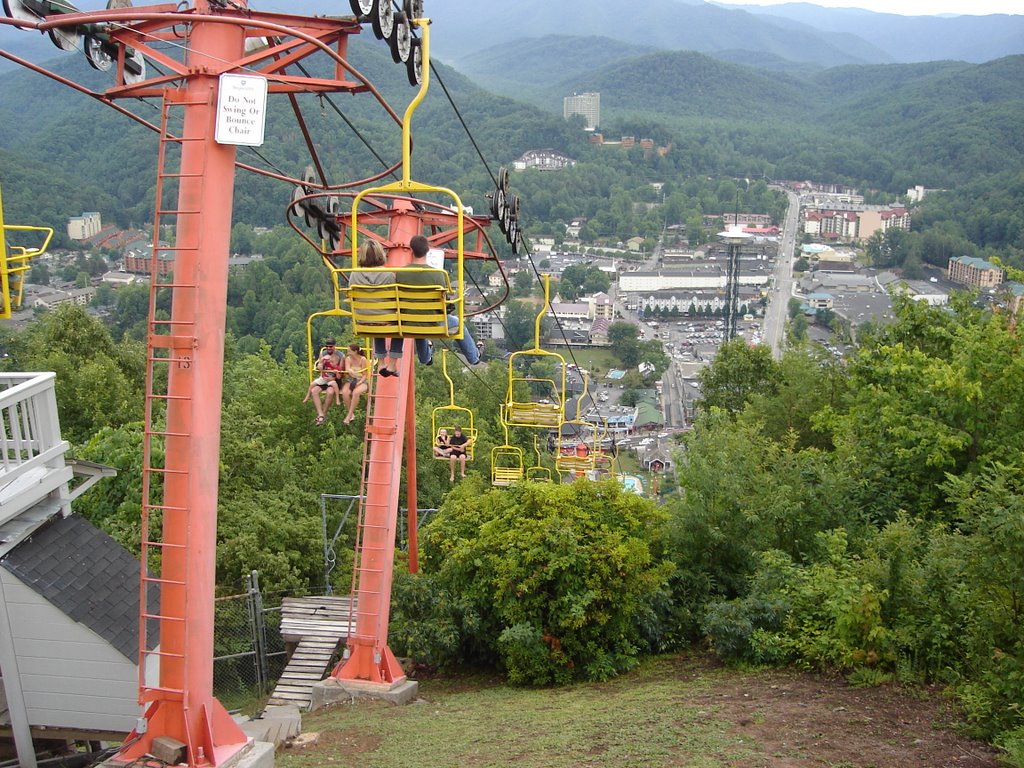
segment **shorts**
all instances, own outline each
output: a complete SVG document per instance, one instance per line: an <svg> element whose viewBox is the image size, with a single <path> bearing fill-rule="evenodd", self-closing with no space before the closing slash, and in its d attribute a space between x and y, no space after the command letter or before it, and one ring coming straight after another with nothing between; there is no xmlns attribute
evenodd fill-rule
<svg viewBox="0 0 1024 768"><path fill-rule="evenodd" d="M332 378L328 379L320 376L311 383L317 386L322 390L327 390L331 384L336 383L336 380Z"/></svg>

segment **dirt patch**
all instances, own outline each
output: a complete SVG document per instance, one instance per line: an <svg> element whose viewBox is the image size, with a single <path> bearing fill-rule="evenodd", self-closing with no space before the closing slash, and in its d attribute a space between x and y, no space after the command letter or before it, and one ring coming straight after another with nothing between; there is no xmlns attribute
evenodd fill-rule
<svg viewBox="0 0 1024 768"><path fill-rule="evenodd" d="M741 763L738 768L809 768L813 766L840 766L852 768L997 768L1000 764L994 750L985 745L956 735L953 706L939 692L926 689L905 689L890 685L865 689L849 687L843 679L810 674L772 671L720 680L712 691L695 698L718 717L732 722L735 736L759 746L765 758Z"/></svg>

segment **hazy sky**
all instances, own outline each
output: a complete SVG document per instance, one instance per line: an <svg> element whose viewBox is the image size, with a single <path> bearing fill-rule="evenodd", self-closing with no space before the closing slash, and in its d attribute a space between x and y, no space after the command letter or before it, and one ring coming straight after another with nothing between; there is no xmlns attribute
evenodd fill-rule
<svg viewBox="0 0 1024 768"><path fill-rule="evenodd" d="M811 0L811 4L825 7L860 8L876 12L897 14L910 16L950 14L973 15L1006 14L1024 14L1024 4L1019 0ZM734 4L753 5L774 5L793 0L745 0Z"/></svg>

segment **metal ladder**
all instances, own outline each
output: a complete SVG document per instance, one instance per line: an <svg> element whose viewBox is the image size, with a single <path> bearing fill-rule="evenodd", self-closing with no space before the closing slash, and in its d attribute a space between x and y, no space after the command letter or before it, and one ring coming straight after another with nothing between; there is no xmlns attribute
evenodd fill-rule
<svg viewBox="0 0 1024 768"><path fill-rule="evenodd" d="M376 639L382 617L377 609L378 601L383 597L378 592L366 589L366 583L382 578L385 570L376 563L384 554L386 547L394 548L394 541L384 541L388 526L372 525L366 522L368 505L372 503L381 504L380 499L391 509L397 509L399 489L398 484L390 481L390 473L396 457L396 442L402 434L397 417L378 416L378 412L398 414L398 401L406 396L406 378L396 381L396 385L384 387L386 393L374 386L376 376L370 374L371 389L367 394L367 408L354 553L350 622L353 628L351 639L357 642L369 642ZM359 633L359 616L366 616L373 619L373 634ZM370 493L374 487L388 489L384 495Z"/></svg>
<svg viewBox="0 0 1024 768"><path fill-rule="evenodd" d="M172 550L183 551L187 542L165 540L163 523L169 515L191 516L191 509L167 506L164 501L165 483L176 478L187 479L192 469L187 458L183 466L167 467L165 454L168 442L188 435L169 431L167 425L168 410L192 398L169 395L168 380L171 375L187 375L195 342L192 320L171 320L171 307L181 301L195 303L195 275L173 275L164 265L173 264L172 256L197 247L161 246L161 233L166 226L175 224L181 217L198 215L200 210L177 209L178 182L186 175L172 169L180 167L181 146L188 140L171 134L172 113L191 105L183 91L168 90L164 95L161 115L152 252L150 262L150 280L142 480L139 652L139 704L157 701L184 701L187 693L183 688L164 687L146 679L147 660L158 657L160 666L182 664L181 680L189 679L184 672L186 654L158 649L157 640L163 642L161 629L180 622L183 633L189 632L185 616L166 612L167 601L159 599L171 590L181 590L186 597L190 589L185 580L163 576L163 559Z"/></svg>

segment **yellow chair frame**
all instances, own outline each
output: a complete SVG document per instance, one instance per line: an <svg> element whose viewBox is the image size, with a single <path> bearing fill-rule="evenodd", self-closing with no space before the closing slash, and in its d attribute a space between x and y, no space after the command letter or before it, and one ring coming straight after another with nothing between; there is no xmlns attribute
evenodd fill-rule
<svg viewBox="0 0 1024 768"><path fill-rule="evenodd" d="M538 443L539 438L535 434L534 439L534 450L536 457L537 464L527 468L525 476L527 480L537 482L552 482L552 473L550 469L542 465L542 459Z"/></svg>
<svg viewBox="0 0 1024 768"><path fill-rule="evenodd" d="M405 111L402 123L402 179L393 183L361 190L353 199L351 210L351 268L332 267L332 277L336 294L348 294L356 335L396 337L424 337L454 339L463 339L464 306L465 208L458 194L449 188L417 182L411 179L411 123L414 112L425 96L429 85L429 19L412 19L420 27L423 74L419 90ZM450 285L443 291L438 287L401 285L401 272L423 269L419 267L389 267L376 270L396 273L395 285L371 286L343 285L348 273L357 269L359 226L358 220L360 203L369 196L410 195L414 193L434 193L450 197L457 221L455 279L455 291ZM454 314L459 319L454 332L448 332L447 314Z"/></svg>
<svg viewBox="0 0 1024 768"><path fill-rule="evenodd" d="M576 403L576 419L563 421L559 426L559 449L556 455L555 463L556 469L560 472L572 472L577 474L595 470L600 441L597 425L581 418L581 405L588 392L589 376L582 374L584 387ZM575 427L578 434L582 435L585 428L591 430L591 441L587 444L581 438L580 442L586 444L588 449L587 457L574 454L563 456L561 450L561 441L562 427L570 425Z"/></svg>
<svg viewBox="0 0 1024 768"><path fill-rule="evenodd" d="M4 223L2 196L0 194L0 291L3 295L0 299L0 319L9 319L15 309L19 309L22 303L25 273L29 268L28 261L32 258L45 253L54 234L54 229L49 227L18 225L8 225ZM46 233L42 245L33 248L22 246L7 245L7 232L33 232Z"/></svg>
<svg viewBox="0 0 1024 768"><path fill-rule="evenodd" d="M391 273L395 274L395 282L381 285L350 284L339 291L346 295L350 309L354 333L358 336L390 338L394 337L413 338L461 338L463 332L450 333L448 325L450 285L446 272L444 285L415 285L401 283L404 274L422 271L420 267L403 267L399 268L378 268L354 270L343 269L335 271L342 274L354 271Z"/></svg>
<svg viewBox="0 0 1024 768"><path fill-rule="evenodd" d="M550 429L557 428L564 418L564 408L566 384L566 373L565 360L562 355L542 349L540 345L540 335L541 321L549 306L550 286L550 275L544 275L544 304L535 319L535 343L532 349L513 353L509 356L506 400L503 410L503 420L507 425L541 429ZM527 364L532 357L541 360L551 357L555 360L560 372L560 385L554 380L528 376L517 376L516 364ZM547 383L551 385L554 400L550 403L542 403L530 401L517 401L515 396L516 384L528 384Z"/></svg>
<svg viewBox="0 0 1024 768"><path fill-rule="evenodd" d="M508 426L503 424L505 436L505 444L492 448L491 455L491 485L498 487L506 487L524 479L524 453L521 447L509 445Z"/></svg>

